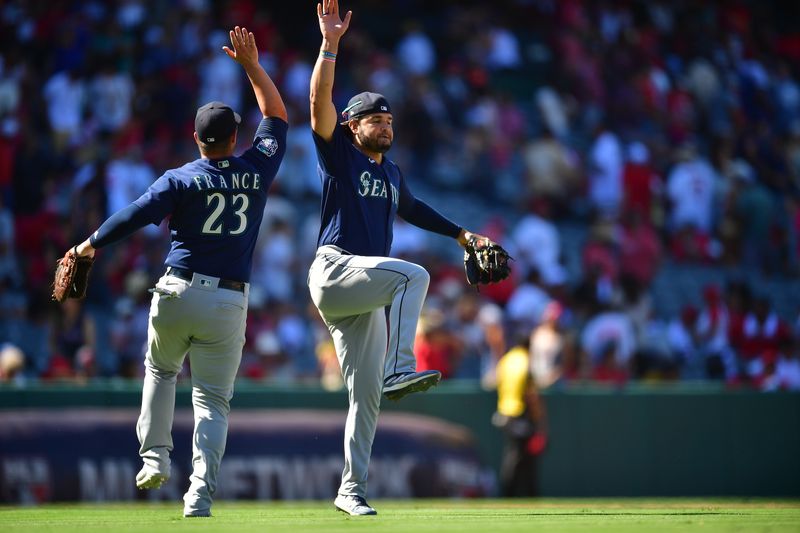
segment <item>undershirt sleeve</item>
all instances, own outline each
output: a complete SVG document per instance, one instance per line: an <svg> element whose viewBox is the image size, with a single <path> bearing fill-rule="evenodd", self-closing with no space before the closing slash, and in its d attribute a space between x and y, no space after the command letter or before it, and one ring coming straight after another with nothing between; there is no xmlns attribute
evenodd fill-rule
<svg viewBox="0 0 800 533"><path fill-rule="evenodd" d="M405 179L401 175L400 186L400 194L398 208L398 214L406 221L420 228L453 238L457 238L460 233L462 228L442 215L437 211L421 200L414 197L405 183Z"/></svg>
<svg viewBox="0 0 800 533"><path fill-rule="evenodd" d="M123 239L151 222L150 218L145 210L134 204L131 204L114 214L105 221L96 232L89 237L90 243L94 249L103 247Z"/></svg>

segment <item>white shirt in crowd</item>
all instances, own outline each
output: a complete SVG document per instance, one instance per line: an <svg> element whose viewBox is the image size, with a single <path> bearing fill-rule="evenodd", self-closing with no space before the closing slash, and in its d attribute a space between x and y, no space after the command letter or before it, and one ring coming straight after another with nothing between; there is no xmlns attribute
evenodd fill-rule
<svg viewBox="0 0 800 533"><path fill-rule="evenodd" d="M90 86L91 106L92 112L101 128L110 131L117 131L127 123L131 115L131 105L134 92L134 85L130 76L126 73L119 72L99 75L93 79Z"/></svg>
<svg viewBox="0 0 800 533"><path fill-rule="evenodd" d="M561 334L550 325L544 324L533 330L530 339L529 349L531 370L538 387L542 388L551 386L561 377L562 368L558 361L563 348L563 339Z"/></svg>
<svg viewBox="0 0 800 533"><path fill-rule="evenodd" d="M240 69L236 62L231 60L224 54L215 53L204 62L200 69L200 78L202 82L199 93L198 105L203 105L212 101L223 101L234 110L240 113L242 112L242 78Z"/></svg>
<svg viewBox="0 0 800 533"><path fill-rule="evenodd" d="M44 87L44 96L47 103L48 116L52 129L60 133L76 136L80 133L82 121L82 111L86 93L85 85L81 79L72 79L68 73L62 71L51 77Z"/></svg>
<svg viewBox="0 0 800 533"><path fill-rule="evenodd" d="M589 152L589 178L590 196L593 206L604 214L614 215L618 212L623 196L622 174L624 163L622 146L614 133L607 131L601 134L594 142Z"/></svg>
<svg viewBox="0 0 800 533"><path fill-rule="evenodd" d="M542 314L548 303L551 301L549 296L543 289L532 283L523 283L516 288L506 304L506 313L508 318L520 325L531 327L536 325L540 322Z"/></svg>
<svg viewBox="0 0 800 533"><path fill-rule="evenodd" d="M556 226L550 221L531 213L522 218L513 229L511 236L512 250L511 254L517 262L515 266L521 272L527 272L530 267L535 267L543 277L548 273L553 272L559 267L560 245L560 237Z"/></svg>
<svg viewBox="0 0 800 533"><path fill-rule="evenodd" d="M108 213L112 214L127 206L140 197L155 180L157 176L149 165L134 154L129 155L109 161L106 171L105 181L108 193L107 200ZM142 229L151 236L158 234L159 230L157 226L149 224Z"/></svg>
<svg viewBox="0 0 800 533"><path fill-rule="evenodd" d="M667 185L667 194L672 203L671 223L674 230L683 226L689 225L705 232L710 230L712 223L712 214L715 179L715 172L709 163L702 159L699 158L678 163L669 174Z"/></svg>
<svg viewBox="0 0 800 533"><path fill-rule="evenodd" d="M631 320L623 313L610 311L601 313L589 320L584 329L581 336L581 343L584 349L589 355L593 362L598 362L603 350L609 342L614 342L616 346L616 362L620 365L626 365L633 354L636 347L635 333Z"/></svg>
<svg viewBox="0 0 800 533"><path fill-rule="evenodd" d="M435 49L429 37L420 31L412 31L402 38L397 47L396 53L401 64L406 71L412 74L422 75L430 73L436 65L436 56Z"/></svg>

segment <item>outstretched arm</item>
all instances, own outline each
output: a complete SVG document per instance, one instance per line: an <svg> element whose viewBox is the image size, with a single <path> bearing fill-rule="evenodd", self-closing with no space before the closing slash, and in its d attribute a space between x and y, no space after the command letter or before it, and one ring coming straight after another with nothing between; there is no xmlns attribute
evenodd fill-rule
<svg viewBox="0 0 800 533"><path fill-rule="evenodd" d="M453 238L464 248L473 237L478 240L481 246L487 245L491 241L487 237L471 232L450 221L424 202L416 198L411 192L404 177L400 179L398 213L406 221L420 228Z"/></svg>
<svg viewBox="0 0 800 533"><path fill-rule="evenodd" d="M244 69L251 83L261 112L263 117L277 117L288 123L287 112L283 101L275 85L258 61L258 51L253 33L248 31L243 27L236 26L229 34L233 50L227 46L223 46L223 49L228 56L238 62Z"/></svg>
<svg viewBox="0 0 800 533"><path fill-rule="evenodd" d="M310 90L311 126L315 133L327 141L331 139L337 123L337 113L332 100L332 92L335 70L335 62L340 38L348 29L352 13L348 11L343 20L340 18L338 0L325 0L317 5L317 13L322 39L321 49L311 76Z"/></svg>

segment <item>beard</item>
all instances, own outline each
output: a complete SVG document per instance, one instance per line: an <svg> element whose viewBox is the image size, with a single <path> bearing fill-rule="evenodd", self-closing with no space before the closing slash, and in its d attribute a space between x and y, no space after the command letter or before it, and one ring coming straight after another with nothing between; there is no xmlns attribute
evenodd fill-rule
<svg viewBox="0 0 800 533"><path fill-rule="evenodd" d="M365 149L372 152L384 154L391 148L392 142L390 139L382 138L371 138L366 136L359 132L356 136L360 145Z"/></svg>

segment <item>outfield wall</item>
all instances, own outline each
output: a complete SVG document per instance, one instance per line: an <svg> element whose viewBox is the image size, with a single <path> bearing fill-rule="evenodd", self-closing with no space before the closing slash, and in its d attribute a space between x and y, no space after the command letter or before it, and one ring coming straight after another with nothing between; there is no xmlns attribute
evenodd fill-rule
<svg viewBox="0 0 800 533"><path fill-rule="evenodd" d="M764 393L724 390L716 386L630 386L624 389L581 388L545 393L549 424L549 444L540 462L540 492L544 496L800 496L800 393ZM471 432L473 447L479 460L496 472L502 452L502 438L489 422L495 403L495 393L483 391L474 385L450 382L424 395L411 396L397 404L385 400L383 411L396 414L411 413L440 419ZM54 410L72 414L88 408L129 409L139 407L140 384L113 382L80 387L52 385L18 388L0 387L0 414L21 414L30 424L48 417L43 413ZM282 387L240 383L233 401L234 412L297 410L336 411L339 418L346 407L346 394L325 392L315 387ZM179 387L177 407L190 407L190 390ZM0 438L0 460L6 461L9 455ZM0 429L9 439L9 427ZM269 441L269 433L260 438ZM376 441L376 455L381 445Z"/></svg>

